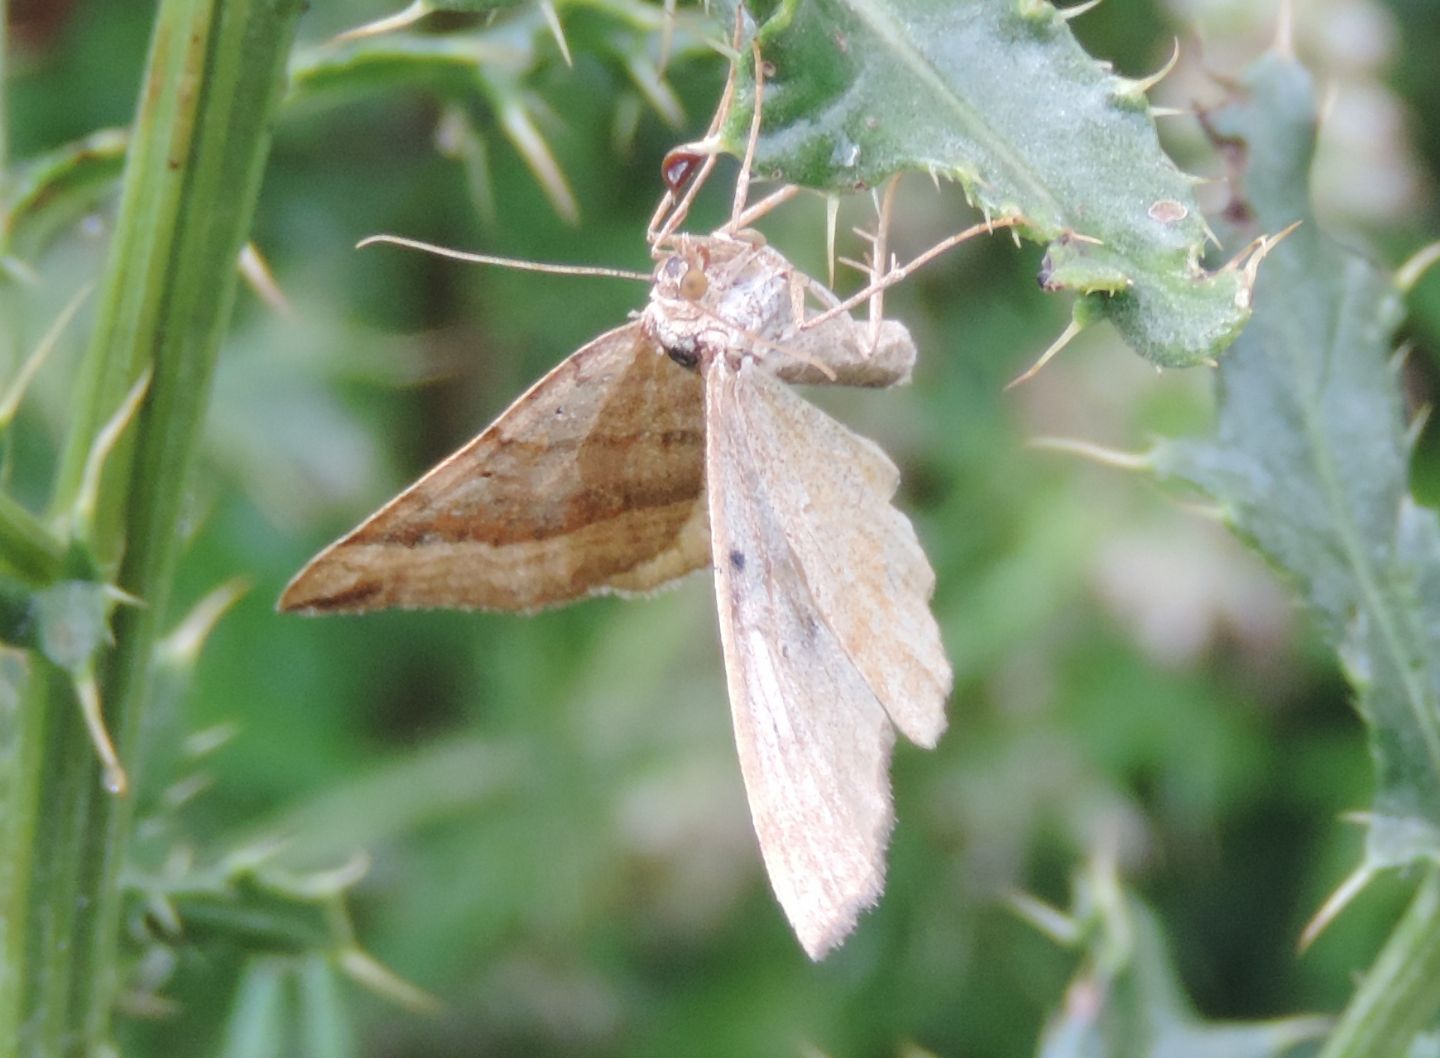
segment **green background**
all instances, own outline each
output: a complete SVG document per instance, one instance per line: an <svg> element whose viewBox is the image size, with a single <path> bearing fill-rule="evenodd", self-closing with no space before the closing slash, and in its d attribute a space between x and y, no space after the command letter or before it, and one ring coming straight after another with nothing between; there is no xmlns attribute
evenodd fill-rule
<svg viewBox="0 0 1440 1058"><path fill-rule="evenodd" d="M478 269L387 248L351 249L365 235L386 231L530 259L646 267L643 235L665 150L702 130L724 75L720 62L686 53L669 72L689 119L679 131L646 112L628 143L614 137L621 79L586 46L608 32L605 16L574 8L565 14L576 68L548 61L524 85L548 110L539 123L579 199L580 223L561 222L511 147L486 123L497 216L481 221L460 164L435 150L436 101L403 87L315 98L286 110L278 127L254 234L291 306L280 314L243 292L217 381L174 619L222 582L244 577L250 590L218 626L154 739L227 724L234 737L199 763L153 763L152 786L200 773L210 785L180 810L153 808L137 854L143 865L184 844L202 861L283 832L287 865L333 867L364 848L372 866L350 901L361 943L389 967L444 1001L440 1014L417 1015L356 988L346 996L367 1055L795 1055L806 1041L833 1055L891 1054L907 1040L946 1056L1029 1054L1045 1017L1059 1008L1075 958L1013 916L1003 898L1018 889L1065 906L1074 872L1102 854L1159 914L1187 989L1207 1018L1250 1019L1338 1009L1392 923L1409 885L1392 877L1373 887L1301 956L1297 933L1361 855L1362 831L1339 817L1369 804L1372 778L1364 737L1332 658L1312 642L1281 586L1215 524L1125 473L1026 446L1037 435L1073 436L1127 450L1205 425L1210 397L1204 371L1157 373L1097 328L1025 388L1001 390L1067 323L1069 304L1037 290L1040 249L999 238L963 247L887 296L887 312L911 326L922 356L910 390L813 396L892 453L905 475L899 502L914 520L939 576L935 605L957 675L949 732L934 753L901 746L894 767L898 819L885 898L842 949L816 968L793 940L760 872L731 742L710 585L701 575L651 600L600 600L532 617L411 612L313 621L273 612L279 589L310 555L476 431L555 361L642 303L637 284ZM129 119L147 41L150 4L18 2L9 109L17 160ZM1324 49L1300 56L1346 84L1397 92L1405 109L1394 147L1412 152L1419 191L1390 214L1335 213L1334 226L1394 266L1439 228L1432 190L1440 160L1440 15L1430 0L1393 0L1394 55L1362 78ZM204 1053L229 1009L240 950L180 944L165 1016L129 1020L122 1035L134 1053ZM1132 75L1160 66L1184 22L1143 0L1112 0L1074 25L1086 47ZM76 328L17 422L14 491L42 507L83 329ZM103 208L68 231L39 263L41 286L6 330L31 346L72 291L96 274L110 216ZM958 192L908 178L893 239L902 253L970 222ZM1433 399L1440 334L1440 275L1413 294L1407 386L1416 407ZM823 209L810 200L784 209L765 230L801 267L823 276ZM384 8L315 2L300 30L309 45ZM1178 118L1164 128L1191 169L1218 168ZM734 163L724 164L692 226L723 218ZM1436 497L1435 445L1423 442L1415 474L1422 500ZM1383 155L1351 185L1392 176ZM864 198L844 215L864 223Z"/></svg>

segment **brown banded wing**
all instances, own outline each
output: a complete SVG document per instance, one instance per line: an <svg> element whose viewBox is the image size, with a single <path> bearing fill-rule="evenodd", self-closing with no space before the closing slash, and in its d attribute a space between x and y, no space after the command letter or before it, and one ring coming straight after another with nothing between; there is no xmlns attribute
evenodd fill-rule
<svg viewBox="0 0 1440 1058"><path fill-rule="evenodd" d="M567 358L515 401L490 427L313 560L287 585L279 608L314 612L365 611L389 607L530 610L563 603L597 592L645 592L709 563L710 549L703 480L703 383L662 354L633 322L600 336Z"/></svg>

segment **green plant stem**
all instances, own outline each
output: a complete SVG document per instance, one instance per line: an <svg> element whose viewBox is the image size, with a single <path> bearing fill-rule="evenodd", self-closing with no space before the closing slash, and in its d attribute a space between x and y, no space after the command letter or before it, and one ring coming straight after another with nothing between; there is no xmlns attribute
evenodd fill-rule
<svg viewBox="0 0 1440 1058"><path fill-rule="evenodd" d="M9 136L7 79L9 38L8 33L8 0L0 0L0 202L4 201L7 184Z"/></svg>
<svg viewBox="0 0 1440 1058"><path fill-rule="evenodd" d="M8 168L9 160L8 83L8 49L9 45L8 22L8 0L0 0L0 231L8 228L10 219L8 198L9 180ZM0 364L18 363L20 345L17 326L1 327L0 342ZM4 275L0 271L0 318L15 321L18 317L14 310L14 295ZM5 252L0 247L0 257Z"/></svg>
<svg viewBox="0 0 1440 1058"><path fill-rule="evenodd" d="M39 520L7 494L0 492L0 567L28 582L38 586L53 582L61 573L64 557L64 547Z"/></svg>
<svg viewBox="0 0 1440 1058"><path fill-rule="evenodd" d="M1374 1058L1381 1055L1405 1055L1416 1035L1431 1023L1440 1009L1440 868L1431 868L1406 912L1365 977L1320 1054L1320 1058Z"/></svg>
<svg viewBox="0 0 1440 1058"><path fill-rule="evenodd" d="M96 434L143 371L153 372L145 403L105 465L94 523L74 528L119 585L145 604L116 610L113 646L96 668L106 721L134 786L143 770L135 755L154 647L175 563L182 503L221 338L234 299L237 256L250 227L284 66L301 0L161 0L127 162L115 234L101 286L95 329L77 385L71 432L56 489L55 510L71 511ZM67 675L32 657L31 676L17 724L18 745L5 747L3 841L0 876L0 1057L90 1058L109 1047L111 1009L118 988L117 955L122 896L121 871L129 839L133 797L107 793Z"/></svg>

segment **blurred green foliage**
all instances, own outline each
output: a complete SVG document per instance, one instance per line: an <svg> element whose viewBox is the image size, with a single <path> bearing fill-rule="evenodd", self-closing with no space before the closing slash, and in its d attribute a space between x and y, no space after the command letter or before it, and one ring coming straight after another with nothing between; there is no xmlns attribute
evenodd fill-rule
<svg viewBox="0 0 1440 1058"><path fill-rule="evenodd" d="M664 151L703 130L724 76L719 59L681 46L667 75L687 118L671 129L598 44L617 31L614 16L576 4L564 10L574 69L527 23L525 41L547 59L515 73L578 204L580 222L567 225L483 104L464 111L485 146L493 220L477 210L473 166L436 146L448 102L416 90L321 94L294 101L278 127L254 235L289 303L285 312L243 295L219 372L171 625L225 580L251 582L161 710L157 743L224 725L234 736L203 756L152 762L151 789L201 776L204 786L179 807L157 793L147 803L136 871L160 871L180 847L205 864L278 841L264 863L287 877L340 867L364 849L372 864L348 898L357 939L376 959L444 1004L428 1015L329 979L309 961L284 970L189 936L149 948L121 1040L128 1053L285 1053L250 1030L247 1011L297 1003L317 1040L353 1036L368 1055L795 1055L806 1042L832 1055L891 1055L907 1039L943 1057L1033 1054L1078 958L1016 917L1003 898L1022 889L1063 907L1080 866L1104 855L1154 911L1196 1010L1210 1020L1267 1019L1340 1007L1409 893L1405 879L1382 879L1302 956L1294 950L1300 928L1359 857L1364 834L1336 820L1372 800L1372 764L1333 657L1300 626L1272 576L1217 527L1128 476L1026 448L1041 433L1138 449L1153 435L1193 432L1209 421L1208 379L1200 371L1157 374L1097 327L1025 389L1001 390L1065 325L1067 306L1035 289L1040 250L1000 238L963 247L887 295L887 312L912 326L922 358L910 390L816 396L893 455L905 473L902 495L938 572L937 607L957 676L950 731L933 754L901 748L895 769L898 822L885 900L841 950L816 968L795 945L760 872L731 741L709 582L701 576L649 601L600 600L536 617L403 613L312 621L273 613L280 587L309 555L473 433L554 362L640 304L641 290L621 282L488 271L354 242L380 230L529 259L646 267L643 233ZM9 108L16 165L130 117L147 33L150 4L16 3ZM4 305L5 375L98 267L111 215L102 201L32 261L40 281ZM1440 169L1434 5L1394 0L1399 54L1374 85L1401 92L1427 187ZM39 508L63 429L82 328L74 329L21 408L9 452L12 493ZM1135 75L1157 68L1183 23L1148 0L1113 0L1074 25L1087 49ZM902 254L963 223L960 196L910 177L893 235ZM1416 404L1433 400L1440 335L1440 274L1413 292L1408 388ZM765 231L803 267L823 276L823 209L808 200L777 214ZM1364 234L1394 263L1440 227L1433 199L1402 221L1366 221ZM300 31L311 46L387 7L314 4ZM721 175L691 225L703 229L729 206ZM1416 475L1435 489L1434 444L1421 443ZM845 217L863 223L865 200L847 203Z"/></svg>

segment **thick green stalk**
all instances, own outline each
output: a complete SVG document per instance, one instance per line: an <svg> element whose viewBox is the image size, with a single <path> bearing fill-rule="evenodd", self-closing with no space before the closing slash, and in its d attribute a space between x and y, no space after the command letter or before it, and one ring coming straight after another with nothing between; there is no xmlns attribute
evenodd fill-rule
<svg viewBox="0 0 1440 1058"><path fill-rule="evenodd" d="M7 494L0 493L0 572L6 572L37 585L45 585L55 580L61 572L64 556L63 546L52 535L41 522Z"/></svg>
<svg viewBox="0 0 1440 1058"><path fill-rule="evenodd" d="M1372 1058L1383 1055L1405 1055L1418 1033L1431 1024L1440 1010L1440 869L1432 868L1335 1027L1318 1058Z"/></svg>
<svg viewBox="0 0 1440 1058"><path fill-rule="evenodd" d="M9 36L8 31L9 0L0 0L0 226L8 222L6 207L9 184L9 129L8 114L9 98L7 89ZM19 342L13 325L8 327L0 327L0 366L18 361ZM12 296L5 288L4 277L0 274L0 319L14 320Z"/></svg>
<svg viewBox="0 0 1440 1058"><path fill-rule="evenodd" d="M0 0L0 202L3 199L7 183L9 136L8 115L8 97L6 81L8 70L8 0Z"/></svg>
<svg viewBox="0 0 1440 1058"><path fill-rule="evenodd" d="M105 717L134 786L142 767L133 754L145 704L150 663L177 555L178 522L218 348L234 297L237 255L249 230L285 61L301 0L161 0L135 122L115 232L100 293L95 330L77 384L71 434L56 491L55 514L73 511L93 441L138 377L152 372L145 403L107 462L94 519L73 527L123 589L145 601L116 611L114 644L96 668ZM117 953L121 906L120 873L129 839L132 798L107 792L67 674L32 657L31 680L20 712L16 745L3 747L10 762L0 889L0 1057L88 1058L106 1049L118 980Z"/></svg>

